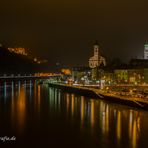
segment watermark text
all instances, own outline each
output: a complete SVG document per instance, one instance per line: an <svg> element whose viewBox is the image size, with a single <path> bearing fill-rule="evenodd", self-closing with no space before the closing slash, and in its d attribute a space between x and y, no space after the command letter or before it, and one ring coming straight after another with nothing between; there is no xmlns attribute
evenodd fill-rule
<svg viewBox="0 0 148 148"><path fill-rule="evenodd" d="M9 141L16 141L16 137L14 136L10 137L6 136L0 136L0 141L4 142Z"/></svg>

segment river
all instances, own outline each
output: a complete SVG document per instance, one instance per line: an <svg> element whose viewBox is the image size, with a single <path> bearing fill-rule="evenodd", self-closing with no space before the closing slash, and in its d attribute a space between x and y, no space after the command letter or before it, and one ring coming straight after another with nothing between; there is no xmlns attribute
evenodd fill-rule
<svg viewBox="0 0 148 148"><path fill-rule="evenodd" d="M100 100L100 99L89 98L75 94L71 94L58 89L49 87L47 84L38 85L36 82L29 81L19 82L13 82L5 83L0 85L0 144L5 145L9 144L20 147L20 145L25 147L28 146L44 146L53 148L58 147L62 147L69 148L73 147L77 148L81 147L82 148L128 148L148 148L148 111L141 110L129 107ZM15 140L7 140L3 141L2 138L6 136L10 138L15 136Z"/></svg>

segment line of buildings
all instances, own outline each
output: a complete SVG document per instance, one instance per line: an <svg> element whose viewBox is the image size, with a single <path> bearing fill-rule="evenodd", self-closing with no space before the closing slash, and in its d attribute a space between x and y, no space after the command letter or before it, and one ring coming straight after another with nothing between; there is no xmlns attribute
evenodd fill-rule
<svg viewBox="0 0 148 148"><path fill-rule="evenodd" d="M89 67L76 67L72 69L72 78L75 84L76 83L80 83L91 84L96 83L109 85L122 84L134 84L132 85L144 84L148 83L148 44L145 44L144 47L144 58L142 59L131 59L129 63L130 64L119 64L117 60L116 63L112 64L111 63L107 63L105 57L104 57L101 55L98 43L96 42L94 45L94 54L89 60Z"/></svg>

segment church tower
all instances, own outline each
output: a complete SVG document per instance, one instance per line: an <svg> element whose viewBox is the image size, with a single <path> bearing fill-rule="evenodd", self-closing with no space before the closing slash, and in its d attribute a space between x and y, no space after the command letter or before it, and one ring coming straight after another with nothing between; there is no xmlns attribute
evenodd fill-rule
<svg viewBox="0 0 148 148"><path fill-rule="evenodd" d="M147 42L144 46L144 59L148 59L148 44Z"/></svg>
<svg viewBox="0 0 148 148"><path fill-rule="evenodd" d="M99 46L97 42L97 40L93 47L94 53L93 58L92 56L89 60L89 67L91 68L95 68L99 66L103 63L104 67L106 65L106 61L105 58L100 55Z"/></svg>
<svg viewBox="0 0 148 148"><path fill-rule="evenodd" d="M99 56L99 44L98 46L97 41L94 45L94 55L97 59Z"/></svg>

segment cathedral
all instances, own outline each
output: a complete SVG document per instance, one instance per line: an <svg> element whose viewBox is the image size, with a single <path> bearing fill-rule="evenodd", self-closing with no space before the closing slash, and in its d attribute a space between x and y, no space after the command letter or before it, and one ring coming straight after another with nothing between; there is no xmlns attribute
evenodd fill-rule
<svg viewBox="0 0 148 148"><path fill-rule="evenodd" d="M101 56L98 43L96 42L94 45L94 56L89 59L89 67L91 68L95 68L101 65L102 63L105 67L106 65L106 59L105 58Z"/></svg>

